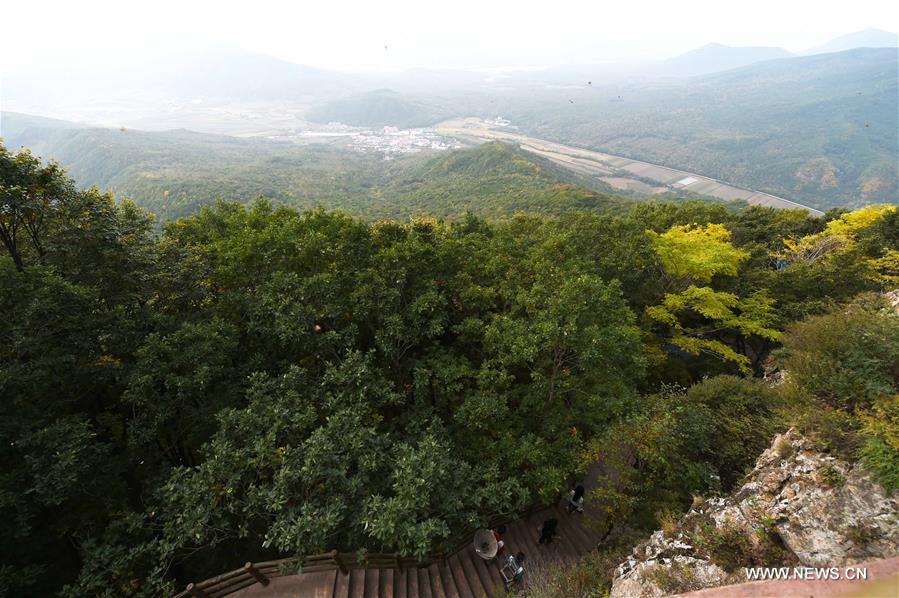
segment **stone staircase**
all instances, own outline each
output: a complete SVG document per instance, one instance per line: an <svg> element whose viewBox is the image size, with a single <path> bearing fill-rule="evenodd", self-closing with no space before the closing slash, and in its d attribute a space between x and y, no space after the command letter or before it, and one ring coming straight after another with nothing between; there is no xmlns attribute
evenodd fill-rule
<svg viewBox="0 0 899 598"><path fill-rule="evenodd" d="M352 568L346 575L338 570L317 571L288 576L272 578L267 586L255 584L230 595L241 598L271 598L276 597L323 598L479 598L492 596L504 585L500 570L503 556L521 551L525 554L525 584L529 571L534 571L554 561L573 561L594 549L602 539L602 530L586 525L589 514L568 514L558 505L535 513L524 519L517 520L507 525L505 551L492 564L482 560L470 545L449 556L445 561L418 568ZM550 546L538 546L539 528L543 521L550 518L559 519L558 534Z"/></svg>

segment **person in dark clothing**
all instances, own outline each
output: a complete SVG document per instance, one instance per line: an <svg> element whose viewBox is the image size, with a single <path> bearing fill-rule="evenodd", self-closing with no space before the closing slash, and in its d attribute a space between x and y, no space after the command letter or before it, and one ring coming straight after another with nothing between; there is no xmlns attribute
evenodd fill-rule
<svg viewBox="0 0 899 598"><path fill-rule="evenodd" d="M541 534L537 544L550 545L556 533L556 529L558 524L558 520L554 518L551 518L543 522L541 530Z"/></svg>

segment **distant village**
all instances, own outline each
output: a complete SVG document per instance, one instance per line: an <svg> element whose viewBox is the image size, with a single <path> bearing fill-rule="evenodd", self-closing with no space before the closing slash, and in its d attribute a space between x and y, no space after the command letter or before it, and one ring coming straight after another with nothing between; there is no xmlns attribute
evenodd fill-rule
<svg viewBox="0 0 899 598"><path fill-rule="evenodd" d="M272 139L296 141L308 141L312 138L349 138L348 147L356 151L383 154L385 160L390 160L399 155L415 153L427 150L440 151L464 147L456 139L438 134L433 128L418 128L404 129L393 126L386 126L379 128L357 127L338 122L330 122L326 125L309 130L289 130L280 135L268 136ZM483 120L485 125L492 127L505 127L516 129L507 118L497 117Z"/></svg>
<svg viewBox="0 0 899 598"><path fill-rule="evenodd" d="M423 150L440 150L457 149L463 147L456 140L439 135L432 129L428 128L402 129L391 126L386 126L380 129L361 131L353 134L350 146L357 151L370 152L379 152L384 154L384 159L388 160L399 154L417 153Z"/></svg>
<svg viewBox="0 0 899 598"><path fill-rule="evenodd" d="M329 122L327 125L307 130L290 130L278 135L270 136L268 138L300 142L307 142L314 138L347 138L349 148L356 151L370 153L382 153L385 160L390 160L399 155L415 153L427 150L441 151L462 148L461 144L455 139L437 134L433 128L418 128L404 129L393 126L386 126L379 128L356 127L337 122Z"/></svg>

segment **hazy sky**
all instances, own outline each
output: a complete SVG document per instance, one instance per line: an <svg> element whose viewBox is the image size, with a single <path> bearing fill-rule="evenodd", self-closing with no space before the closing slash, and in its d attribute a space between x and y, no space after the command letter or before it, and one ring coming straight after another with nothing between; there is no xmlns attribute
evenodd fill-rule
<svg viewBox="0 0 899 598"><path fill-rule="evenodd" d="M590 62L662 58L715 41L732 45L778 45L797 52L837 36L870 27L899 31L899 4L894 0L758 0L737 3L720 0L538 1L445 0L347 1L336 0L280 2L265 0L201 0L155 1L45 0L7 3L2 11L3 68L16 72L46 63L91 65L127 61L135 57L218 44L232 45L309 65L350 70L382 70L421 66L426 67L533 65L575 61Z"/></svg>

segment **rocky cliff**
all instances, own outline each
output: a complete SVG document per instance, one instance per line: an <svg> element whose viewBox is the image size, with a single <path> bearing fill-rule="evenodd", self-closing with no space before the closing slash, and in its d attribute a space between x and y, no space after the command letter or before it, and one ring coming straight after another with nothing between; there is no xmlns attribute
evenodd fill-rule
<svg viewBox="0 0 899 598"><path fill-rule="evenodd" d="M899 554L899 500L887 495L859 465L852 465L820 451L808 440L793 429L775 438L771 447L762 454L742 487L726 498L696 499L690 511L679 521L672 521L635 548L631 556L617 568L610 598L655 597L746 581L744 567L779 566L840 566Z"/></svg>

